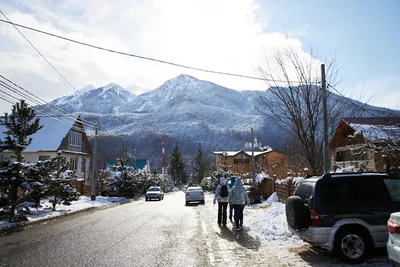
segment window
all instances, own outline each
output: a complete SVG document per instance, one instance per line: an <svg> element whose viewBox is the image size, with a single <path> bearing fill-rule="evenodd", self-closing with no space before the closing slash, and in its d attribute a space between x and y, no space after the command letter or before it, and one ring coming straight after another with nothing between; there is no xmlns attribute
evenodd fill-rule
<svg viewBox="0 0 400 267"><path fill-rule="evenodd" d="M45 154L45 156L41 155L39 155L39 161L41 161L50 160L50 156L46 156Z"/></svg>
<svg viewBox="0 0 400 267"><path fill-rule="evenodd" d="M83 158L82 161L81 167L81 171L83 174L86 170L86 158Z"/></svg>
<svg viewBox="0 0 400 267"><path fill-rule="evenodd" d="M234 164L249 164L250 162L250 161L246 156L244 153L241 153L237 155L234 160Z"/></svg>
<svg viewBox="0 0 400 267"><path fill-rule="evenodd" d="M249 162L249 159L234 159L234 164L249 164L250 160Z"/></svg>
<svg viewBox="0 0 400 267"><path fill-rule="evenodd" d="M78 159L76 158L70 158L70 170L72 170L76 171L77 169L77 165Z"/></svg>
<svg viewBox="0 0 400 267"><path fill-rule="evenodd" d="M391 196L393 202L394 201L400 201L400 180L396 179L384 179L385 184Z"/></svg>
<svg viewBox="0 0 400 267"><path fill-rule="evenodd" d="M381 178L377 177L361 177L357 179L352 179L351 184L351 201L354 206L375 206L373 207L379 206L388 202L388 198L386 189Z"/></svg>
<svg viewBox="0 0 400 267"><path fill-rule="evenodd" d="M82 141L82 134L80 133L71 131L70 134L70 145L72 146L81 147Z"/></svg>

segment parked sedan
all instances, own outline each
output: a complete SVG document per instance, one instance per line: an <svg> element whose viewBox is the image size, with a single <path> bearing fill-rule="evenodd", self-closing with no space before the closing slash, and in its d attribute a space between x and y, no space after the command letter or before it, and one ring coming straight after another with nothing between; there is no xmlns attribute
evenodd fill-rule
<svg viewBox="0 0 400 267"><path fill-rule="evenodd" d="M201 187L188 187L186 191L185 198L186 204L187 206L189 202L200 202L200 204L205 204L204 195L204 193Z"/></svg>
<svg viewBox="0 0 400 267"><path fill-rule="evenodd" d="M395 212L397 213L392 213L388 222L389 240L388 238L387 246L387 250L389 258L389 259L393 265L394 266L400 266L400 212Z"/></svg>
<svg viewBox="0 0 400 267"><path fill-rule="evenodd" d="M164 199L164 193L161 187L153 186L148 189L145 195L145 200L147 201L152 199L156 199L160 200Z"/></svg>

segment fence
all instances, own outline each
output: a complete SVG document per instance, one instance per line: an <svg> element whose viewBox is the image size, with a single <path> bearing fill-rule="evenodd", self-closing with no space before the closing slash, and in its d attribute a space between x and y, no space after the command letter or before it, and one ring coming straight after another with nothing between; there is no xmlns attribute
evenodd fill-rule
<svg viewBox="0 0 400 267"><path fill-rule="evenodd" d="M289 182L275 183L274 184L274 191L277 192L279 199L282 202L286 202L287 198L288 198L294 194L295 186L295 184L291 181L287 181Z"/></svg>
<svg viewBox="0 0 400 267"><path fill-rule="evenodd" d="M87 196L91 196L91 185L90 183L86 183L82 180L77 180L79 181L74 181L73 183L75 187L81 195ZM97 188L97 194L99 194L103 191L105 190L105 185L103 181L98 181Z"/></svg>

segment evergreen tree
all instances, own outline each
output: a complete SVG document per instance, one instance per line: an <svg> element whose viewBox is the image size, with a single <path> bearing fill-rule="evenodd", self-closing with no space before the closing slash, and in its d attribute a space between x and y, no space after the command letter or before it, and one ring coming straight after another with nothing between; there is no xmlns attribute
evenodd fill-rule
<svg viewBox="0 0 400 267"><path fill-rule="evenodd" d="M73 201L79 200L80 194L76 189L72 183L76 180L75 171L69 171L70 163L66 161L65 157L63 157L59 154L56 158L53 158L50 162L51 169L55 167L55 172L48 176L48 177L45 181L47 188L47 194L52 198L48 201L52 203L52 210L55 210L56 205L62 203L65 205L70 205L70 202Z"/></svg>
<svg viewBox="0 0 400 267"><path fill-rule="evenodd" d="M120 150L120 155L116 158L117 162L117 165L111 167L112 173L113 173L109 180L107 187L110 192L116 192L120 195L124 196L128 198L133 198L145 190L146 182L147 180L144 174L138 172L136 168L130 165L132 159L129 155L127 150L123 145Z"/></svg>
<svg viewBox="0 0 400 267"><path fill-rule="evenodd" d="M21 173L23 158L22 152L30 145L32 141L31 135L33 135L43 127L40 123L40 119L36 117L36 113L33 108L29 107L23 99L20 102L13 105L11 114L5 113L4 119L0 119L0 125L4 126L7 130L3 132L6 136L5 140L0 140L0 151L8 150L14 152L16 159L16 163L11 165L8 169L1 173L2 184L10 187L8 200L10 205L10 220L15 220L15 209L18 202L18 189L24 181L24 175Z"/></svg>
<svg viewBox="0 0 400 267"><path fill-rule="evenodd" d="M168 173L172 178L173 181L175 185L182 185L187 183L188 177L186 172L185 163L180 150L177 144L176 144L174 149L170 157L170 160L168 168Z"/></svg>
<svg viewBox="0 0 400 267"><path fill-rule="evenodd" d="M206 170L206 163L202 149L202 147L200 143L199 142L198 152L194 159L193 175L194 181L195 182L199 185L205 176Z"/></svg>

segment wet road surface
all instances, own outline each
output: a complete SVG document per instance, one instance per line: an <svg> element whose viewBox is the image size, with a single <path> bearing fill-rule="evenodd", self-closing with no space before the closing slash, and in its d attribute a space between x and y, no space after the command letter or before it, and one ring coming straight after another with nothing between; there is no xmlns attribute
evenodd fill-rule
<svg viewBox="0 0 400 267"><path fill-rule="evenodd" d="M146 202L142 200L111 208L54 220L38 225L31 226L24 231L0 238L0 266L132 266L208 266L208 261L204 248L199 214L195 206L185 207L184 202L184 192L180 192L166 195L164 200Z"/></svg>

